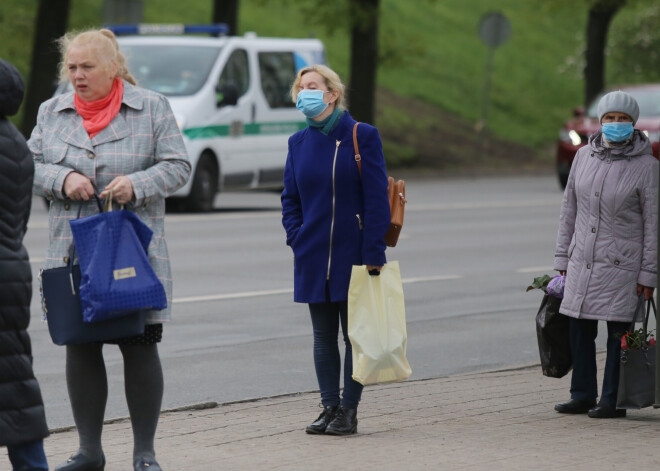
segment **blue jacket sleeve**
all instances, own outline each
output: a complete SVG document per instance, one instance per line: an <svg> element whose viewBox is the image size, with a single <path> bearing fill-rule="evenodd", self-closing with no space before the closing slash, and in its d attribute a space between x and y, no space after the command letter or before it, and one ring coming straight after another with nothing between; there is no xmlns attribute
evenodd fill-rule
<svg viewBox="0 0 660 471"><path fill-rule="evenodd" d="M296 182L293 165L293 160L291 150L291 143L289 143L289 151L287 157L284 173L284 189L281 196L282 212L282 223L286 232L286 244L290 246L297 235L303 222L301 202Z"/></svg>
<svg viewBox="0 0 660 471"><path fill-rule="evenodd" d="M364 200L364 233L362 249L363 264L381 266L386 263L385 251L386 247L384 237L390 225L390 207L387 192L388 182L381 140L377 128L361 123L358 127L358 140L362 170L362 180Z"/></svg>

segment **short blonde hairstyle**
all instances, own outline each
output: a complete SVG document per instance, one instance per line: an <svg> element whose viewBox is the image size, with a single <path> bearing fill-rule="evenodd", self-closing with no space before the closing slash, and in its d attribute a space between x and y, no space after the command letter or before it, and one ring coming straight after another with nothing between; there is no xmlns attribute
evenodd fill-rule
<svg viewBox="0 0 660 471"><path fill-rule="evenodd" d="M316 64L314 65L305 67L300 69L295 80L294 81L290 92L293 102L296 103L300 84L303 75L310 72L316 72L322 76L329 91L338 91L339 93L336 103L337 108L341 110L346 110L346 102L345 87L338 74L328 67L321 64Z"/></svg>
<svg viewBox="0 0 660 471"><path fill-rule="evenodd" d="M61 60L60 65L60 80L65 83L68 79L68 72L67 59L69 51L72 46L86 46L95 48L99 55L101 60L107 68L113 63L117 65L117 76L136 86L136 80L127 69L125 56L119 51L119 47L115 36L113 32L107 29L93 29L82 32L74 32L68 33L59 39L58 42Z"/></svg>

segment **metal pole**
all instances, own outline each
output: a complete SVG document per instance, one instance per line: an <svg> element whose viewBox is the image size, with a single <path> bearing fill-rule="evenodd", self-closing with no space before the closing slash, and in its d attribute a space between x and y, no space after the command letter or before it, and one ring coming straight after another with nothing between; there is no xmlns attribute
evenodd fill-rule
<svg viewBox="0 0 660 471"><path fill-rule="evenodd" d="M484 86L482 100L481 118L478 124L479 142L479 159L483 160L485 151L485 130L487 119L492 71L493 67L493 61L495 48L491 46L488 49Z"/></svg>

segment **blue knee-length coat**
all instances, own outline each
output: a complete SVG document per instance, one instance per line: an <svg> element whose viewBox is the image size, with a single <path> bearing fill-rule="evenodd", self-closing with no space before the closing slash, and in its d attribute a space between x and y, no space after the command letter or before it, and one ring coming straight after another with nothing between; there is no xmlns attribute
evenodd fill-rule
<svg viewBox="0 0 660 471"><path fill-rule="evenodd" d="M376 128L365 123L359 124L357 133L362 165L362 177L358 172L353 144L352 133L355 121L346 111L333 131L325 135L315 128L308 127L290 137L284 177L284 189L282 195L282 220L286 233L286 243L292 248L294 255L294 301L303 303L336 302L347 300L352 265L384 265L386 261L384 236L390 225L390 208L387 193L387 175L380 136Z"/></svg>

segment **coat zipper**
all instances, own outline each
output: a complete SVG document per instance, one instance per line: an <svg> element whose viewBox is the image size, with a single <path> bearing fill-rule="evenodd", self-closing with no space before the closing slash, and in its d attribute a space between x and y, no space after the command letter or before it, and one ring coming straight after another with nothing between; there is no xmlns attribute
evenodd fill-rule
<svg viewBox="0 0 660 471"><path fill-rule="evenodd" d="M327 271L326 280L329 280L330 276L331 263L332 249L332 245L334 225L335 215L335 175L336 163L340 141L336 140L336 147L334 155L332 173L332 187L333 191L332 202L332 215L330 231L330 242L329 249L328 266Z"/></svg>

